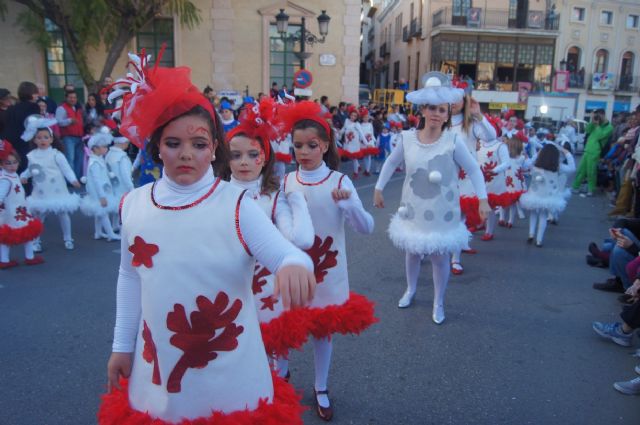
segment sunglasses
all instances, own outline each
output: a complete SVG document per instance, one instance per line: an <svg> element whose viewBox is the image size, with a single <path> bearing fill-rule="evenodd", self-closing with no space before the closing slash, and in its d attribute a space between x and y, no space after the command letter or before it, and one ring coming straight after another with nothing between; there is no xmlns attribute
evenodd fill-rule
<svg viewBox="0 0 640 425"><path fill-rule="evenodd" d="M447 114L449 111L449 109L445 107L439 107L435 105L427 105L426 109L427 108L430 112L437 112L441 114Z"/></svg>

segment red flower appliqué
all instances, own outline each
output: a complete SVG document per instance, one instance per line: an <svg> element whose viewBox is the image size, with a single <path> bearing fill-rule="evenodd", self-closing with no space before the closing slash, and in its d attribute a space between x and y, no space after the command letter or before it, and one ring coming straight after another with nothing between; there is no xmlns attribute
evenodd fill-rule
<svg viewBox="0 0 640 425"><path fill-rule="evenodd" d="M158 361L157 352L155 344L153 340L151 332L146 322L147 321L143 321L143 326L142 337L144 342L144 346L142 356L145 361L149 363L153 363L152 383L156 385L161 385L161 380Z"/></svg>
<svg viewBox="0 0 640 425"><path fill-rule="evenodd" d="M492 181L495 176L498 174L493 171L497 165L497 162L491 161L487 163L486 163L481 166L481 169L483 173L484 178L487 183Z"/></svg>
<svg viewBox="0 0 640 425"><path fill-rule="evenodd" d="M347 141L352 141L354 139L355 135L353 132L348 132L346 135Z"/></svg>
<svg viewBox="0 0 640 425"><path fill-rule="evenodd" d="M32 215L28 213L27 209L23 206L16 208L16 213L14 217L16 221L27 221L33 218L33 216Z"/></svg>
<svg viewBox="0 0 640 425"><path fill-rule="evenodd" d="M170 343L184 352L170 374L167 384L167 391L171 393L181 392L181 381L188 368L205 368L210 361L217 359L219 351L232 351L237 348L238 342L237 338L244 330L243 326L237 326L234 322L242 308L242 300L236 299L229 308L229 298L226 293L220 292L213 303L206 297L201 295L196 298L197 309L190 314L191 324L187 319L184 306L180 304L174 304L174 310L167 315L167 328L175 333L170 339Z"/></svg>
<svg viewBox="0 0 640 425"><path fill-rule="evenodd" d="M263 304L260 310L264 310L268 309L272 311L274 311L274 306L278 301L279 300L275 300L270 296L266 296L268 297L261 298L260 300Z"/></svg>
<svg viewBox="0 0 640 425"><path fill-rule="evenodd" d="M370 134L366 134L366 138L367 142L370 142L372 139L372 135Z"/></svg>
<svg viewBox="0 0 640 425"><path fill-rule="evenodd" d="M493 151L489 151L488 153L487 151L487 156L488 158L492 158L494 153Z"/></svg>
<svg viewBox="0 0 640 425"><path fill-rule="evenodd" d="M337 260L338 250L330 250L331 246L333 242L333 238L329 236L323 241L317 234L315 237L313 246L309 249L305 251L312 259L314 266L314 271L317 285L322 282L327 274L329 269L335 267L337 264Z"/></svg>
<svg viewBox="0 0 640 425"><path fill-rule="evenodd" d="M506 186L510 187L514 187L514 184L512 176L507 176L505 180L506 182Z"/></svg>
<svg viewBox="0 0 640 425"><path fill-rule="evenodd" d="M466 177L466 173L463 168L459 168L458 177L459 180L464 180Z"/></svg>
<svg viewBox="0 0 640 425"><path fill-rule="evenodd" d="M522 168L518 168L518 169L516 172L516 178L522 183L524 183L525 179L524 173L524 169Z"/></svg>
<svg viewBox="0 0 640 425"><path fill-rule="evenodd" d="M256 263L254 271L252 286L252 291L254 295L262 292L262 288L267 282L265 277L270 275L271 273L267 268L257 263Z"/></svg>
<svg viewBox="0 0 640 425"><path fill-rule="evenodd" d="M133 254L132 262L132 266L137 267L143 265L148 268L153 267L153 262L152 257L158 253L159 249L158 245L146 243L142 237L136 236L134 239L134 244L127 249Z"/></svg>
<svg viewBox="0 0 640 425"><path fill-rule="evenodd" d="M21 191L19 184L18 186L17 184L14 188L15 193L20 193Z"/></svg>

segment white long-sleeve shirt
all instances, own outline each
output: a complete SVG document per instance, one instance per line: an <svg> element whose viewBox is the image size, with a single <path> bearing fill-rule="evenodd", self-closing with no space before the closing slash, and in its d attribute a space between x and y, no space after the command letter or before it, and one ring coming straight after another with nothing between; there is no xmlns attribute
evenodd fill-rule
<svg viewBox="0 0 640 425"><path fill-rule="evenodd" d="M487 199L487 193L483 175L476 160L472 157L464 143L460 138L456 138L453 155L454 161L466 172L474 187L476 193L479 199ZM391 153L385 162L383 166L376 184L375 188L382 191L392 176L396 168L400 166L404 160L404 153L403 140L399 136L397 146ZM457 169L452 171L457 173Z"/></svg>
<svg viewBox="0 0 640 425"><path fill-rule="evenodd" d="M341 188L351 192L350 198L344 200L338 201L337 205L343 212L347 223L356 231L363 234L371 234L374 229L374 221L372 215L365 210L352 181L345 175L343 178ZM307 183L316 183L325 179L331 171L324 162L317 169L310 171L306 171L300 168L298 172L301 180Z"/></svg>
<svg viewBox="0 0 640 425"><path fill-rule="evenodd" d="M487 119L483 116L481 120L473 120L472 125L471 132L474 137L479 140L489 141L497 138L497 134L495 129ZM464 117L463 114L457 114L452 116L452 126L460 125Z"/></svg>
<svg viewBox="0 0 640 425"><path fill-rule="evenodd" d="M250 251L257 260L275 274L283 267L289 265L301 265L313 272L313 265L309 257L285 239L252 199L246 198L240 203L239 222L240 230ZM117 288L117 303L116 322L114 330L113 352L133 352L141 314L141 280L136 270L132 265L132 254L129 250L126 223L121 232L121 257ZM206 194L214 183L215 179L212 170L192 185L180 185L172 181L165 175L157 183L154 189L154 197L158 203L167 206L177 206L189 204Z"/></svg>

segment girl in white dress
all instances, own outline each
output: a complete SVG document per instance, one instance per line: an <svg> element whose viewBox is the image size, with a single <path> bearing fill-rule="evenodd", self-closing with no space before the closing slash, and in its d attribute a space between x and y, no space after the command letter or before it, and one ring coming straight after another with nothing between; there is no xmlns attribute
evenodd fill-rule
<svg viewBox="0 0 640 425"><path fill-rule="evenodd" d="M74 249L74 242L71 232L71 221L70 214L78 209L80 199L77 194L69 192L66 183L70 183L75 188L82 187L63 153L59 149L63 147L55 138L51 127L57 121L39 117L33 116L28 118L25 131L22 136L23 140L31 142L36 147L27 154L28 166L20 175L21 181L24 185L31 178L33 187L31 195L26 198L30 211L44 223L48 214L52 213L57 215L60 223L65 248L69 250ZM35 252L42 251L41 241L38 237L32 245Z"/></svg>
<svg viewBox="0 0 640 425"><path fill-rule="evenodd" d="M127 193L134 189L132 174L133 165L126 151L130 144L129 140L125 137L119 135L113 138L113 145L109 149L105 157L115 197L118 201ZM120 219L118 213L116 212L111 214L111 222L114 230L119 230L120 226L119 223Z"/></svg>
<svg viewBox="0 0 640 425"><path fill-rule="evenodd" d="M246 196L255 200L265 214L288 240L301 249L310 249L314 240L314 232L306 202L302 193L296 192L286 194L279 190L281 181L274 173L274 156L269 141L279 138L275 128L271 124L275 111L275 104L272 98L265 98L259 104L247 107L239 119L240 124L229 132L226 137L230 152L229 167L231 172L230 183L246 192ZM271 273L267 267L257 262L254 270L252 290L260 324L261 332L267 353L272 360L275 368L281 377L289 377L288 355L289 349L300 349L308 338L309 326L305 309L285 311L281 302L274 301L275 275Z"/></svg>
<svg viewBox="0 0 640 425"><path fill-rule="evenodd" d="M451 114L450 105L462 99L462 90L452 88L447 76L438 72L429 72L423 78L424 88L408 94L407 100L422 107L423 118L416 131L404 131L398 145L384 164L374 192L374 205L379 208L384 208L383 190L398 165L404 160L406 168L406 175L403 187L400 207L391 220L388 233L394 245L406 252L407 289L397 305L401 308L409 307L415 295L422 257L428 257L432 264L434 285L433 320L437 325L444 321L444 298L450 271L450 254L466 246L471 235L461 221L458 185L458 167L462 169L469 175L479 199L479 213L484 219L490 210L480 168L462 139L449 130Z"/></svg>
<svg viewBox="0 0 640 425"><path fill-rule="evenodd" d="M374 129L372 124L370 121L370 115L367 107L362 107L359 114L361 121L359 124L362 135L361 140L361 151L363 156L364 170L364 176L371 176L371 168L372 158L378 155L379 151L374 133Z"/></svg>
<svg viewBox="0 0 640 425"><path fill-rule="evenodd" d="M348 111L349 115L338 134L338 140L342 140L342 148L338 150L341 157L352 160L353 170L353 178L357 179L359 175L360 167L359 159L363 158L364 152L361 150L364 143L364 136L358 121L358 110L352 105Z"/></svg>

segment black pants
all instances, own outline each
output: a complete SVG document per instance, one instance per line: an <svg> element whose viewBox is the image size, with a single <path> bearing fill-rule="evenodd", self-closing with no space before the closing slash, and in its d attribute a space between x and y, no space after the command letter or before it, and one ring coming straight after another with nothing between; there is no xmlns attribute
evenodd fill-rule
<svg viewBox="0 0 640 425"><path fill-rule="evenodd" d="M634 329L640 328L640 301L637 301L633 304L625 307L623 311L620 315L621 319L630 327Z"/></svg>

